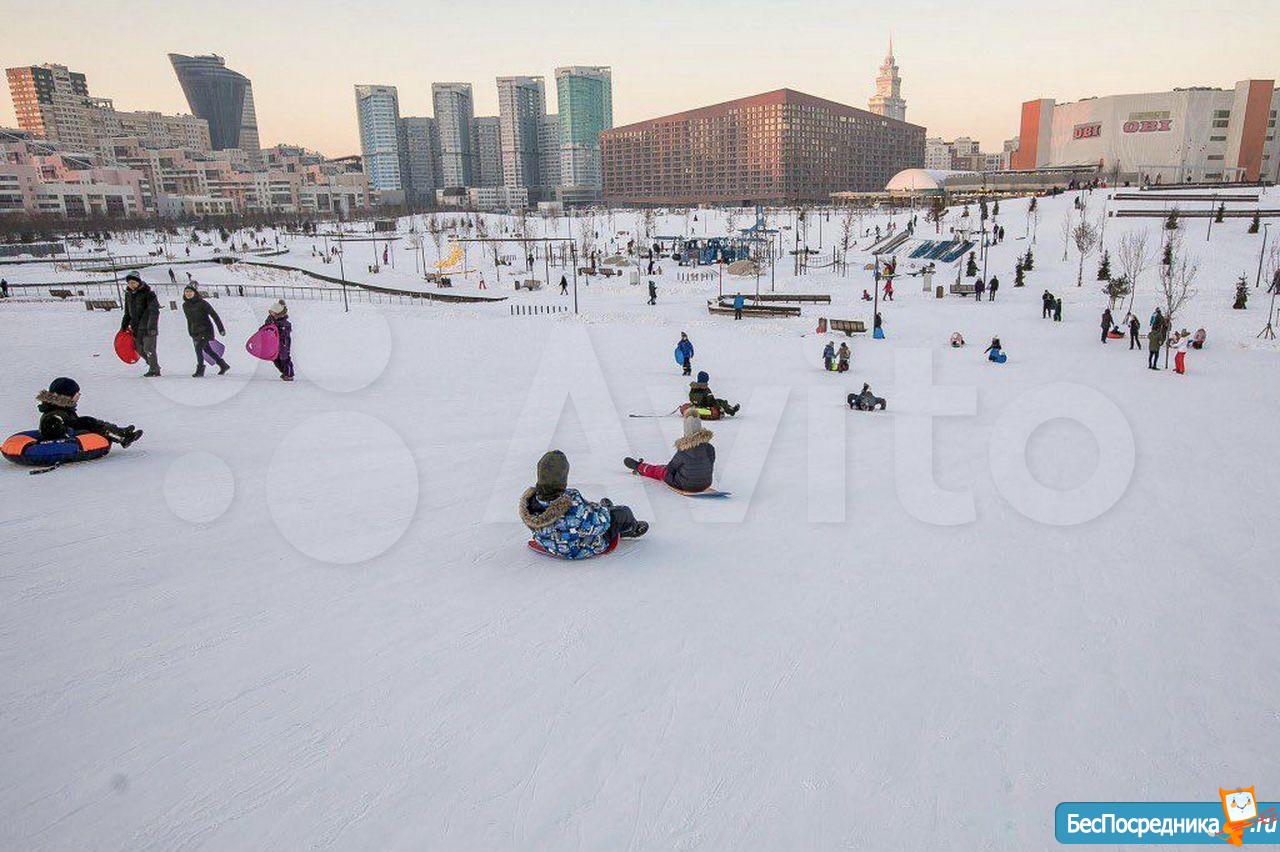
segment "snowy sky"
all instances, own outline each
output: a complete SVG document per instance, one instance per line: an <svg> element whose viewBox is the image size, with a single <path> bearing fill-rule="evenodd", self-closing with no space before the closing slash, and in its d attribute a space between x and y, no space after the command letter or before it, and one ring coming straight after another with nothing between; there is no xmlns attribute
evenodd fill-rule
<svg viewBox="0 0 1280 852"><path fill-rule="evenodd" d="M628 4L474 1L463 4L398 0L357 4L335 0L207 3L188 0L64 0L47 4L65 26L50 27L48 14L4 14L3 65L57 62L87 73L91 94L114 98L119 108L187 111L165 53L218 53L253 80L263 144L295 141L334 155L358 151L352 85L360 82L398 85L403 114L429 115L432 81L471 81L479 114L497 114L494 77L515 74L551 75L558 64L604 64L613 66L615 121L620 124L785 86L864 108L892 30L910 121L926 125L931 135L978 137L989 151L1016 133L1020 102L1041 95L1072 101L1081 97L1197 85L1229 86L1241 78L1280 76L1273 38L1280 29L1280 3L1275 0L1099 0L943 3L924 0L873 3L826 0L657 0ZM0 97L0 125L14 125L11 99Z"/></svg>

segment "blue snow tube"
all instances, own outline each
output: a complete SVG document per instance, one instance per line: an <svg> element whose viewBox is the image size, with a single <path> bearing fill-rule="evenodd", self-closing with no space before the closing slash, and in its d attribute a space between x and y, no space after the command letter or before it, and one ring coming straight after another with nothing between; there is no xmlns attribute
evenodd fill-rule
<svg viewBox="0 0 1280 852"><path fill-rule="evenodd" d="M989 360L995 363L1004 364L1007 360L1007 355L999 350L993 350L989 355Z"/></svg>
<svg viewBox="0 0 1280 852"><path fill-rule="evenodd" d="M30 430L13 434L0 447L0 451L6 459L17 464L27 466L45 466L97 459L107 454L111 443L104 436L90 432L76 432L70 429L66 438L51 440L42 439L39 430Z"/></svg>
<svg viewBox="0 0 1280 852"><path fill-rule="evenodd" d="M873 338L879 340L885 339L885 335L883 329L878 327L873 330Z"/></svg>

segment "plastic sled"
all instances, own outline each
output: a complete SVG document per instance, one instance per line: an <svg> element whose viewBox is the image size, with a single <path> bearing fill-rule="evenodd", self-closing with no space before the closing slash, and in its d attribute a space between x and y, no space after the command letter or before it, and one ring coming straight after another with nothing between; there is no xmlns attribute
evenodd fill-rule
<svg viewBox="0 0 1280 852"><path fill-rule="evenodd" d="M246 343L246 350L254 357L262 360L273 361L277 357L279 350L279 336L275 325L268 324L260 328Z"/></svg>
<svg viewBox="0 0 1280 852"><path fill-rule="evenodd" d="M715 421L722 418L722 412L717 408L700 408L692 408L698 415L701 420ZM679 408L679 413L681 417L686 416L688 411L693 407L690 403L684 403Z"/></svg>
<svg viewBox="0 0 1280 852"><path fill-rule="evenodd" d="M209 348L216 354L218 358L222 357L225 351L225 345L216 339L209 340ZM204 352L202 355L204 362L210 365L218 363L214 358L210 356L208 352Z"/></svg>
<svg viewBox="0 0 1280 852"><path fill-rule="evenodd" d="M136 350L134 339L132 333L127 329L122 329L115 335L114 342L114 348L115 352L122 362L129 364L133 364L138 362L140 358Z"/></svg>
<svg viewBox="0 0 1280 852"><path fill-rule="evenodd" d="M731 492L717 490L713 488L709 488L703 491L697 492L686 491L675 487L669 484L664 481L663 484L676 493L686 497L695 498L725 498L730 496Z"/></svg>
<svg viewBox="0 0 1280 852"><path fill-rule="evenodd" d="M1007 355L1004 353L993 353L989 356L989 360L995 363L1002 364L1006 363L1007 359Z"/></svg>
<svg viewBox="0 0 1280 852"><path fill-rule="evenodd" d="M684 363L684 359L678 347L674 350L673 354L676 364L683 367ZM689 357L692 358L692 355Z"/></svg>
<svg viewBox="0 0 1280 852"><path fill-rule="evenodd" d="M875 328L873 331L873 338L876 339L881 340L885 339L885 335L882 328Z"/></svg>
<svg viewBox="0 0 1280 852"><path fill-rule="evenodd" d="M535 552L547 557L564 561L589 561L587 560L571 560L547 550L532 539L527 542L527 547ZM612 553L618 546L620 540L620 536L614 536L609 545L604 551L589 558L598 558Z"/></svg>
<svg viewBox="0 0 1280 852"><path fill-rule="evenodd" d="M1113 339L1124 339L1125 335L1122 333L1113 331L1108 333L1108 338Z"/></svg>

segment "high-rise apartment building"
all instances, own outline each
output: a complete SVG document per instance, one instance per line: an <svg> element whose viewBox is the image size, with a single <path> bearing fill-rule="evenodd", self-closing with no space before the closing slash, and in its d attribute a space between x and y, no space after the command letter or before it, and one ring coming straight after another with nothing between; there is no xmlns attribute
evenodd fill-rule
<svg viewBox="0 0 1280 852"><path fill-rule="evenodd" d="M756 203L789 203L828 200L833 191L879 191L898 170L923 165L925 128L787 89L775 91L607 130L601 133L604 197L609 202L639 204Z"/></svg>
<svg viewBox="0 0 1280 852"><path fill-rule="evenodd" d="M471 83L434 83L432 87L433 109L440 141L442 187L463 187L472 185L474 180L472 155L473 145L472 123L474 115L474 106Z"/></svg>
<svg viewBox="0 0 1280 852"><path fill-rule="evenodd" d="M392 85L355 85L355 95L364 170L372 189L384 192L401 191L404 187L402 173L401 132L397 89Z"/></svg>
<svg viewBox="0 0 1280 852"><path fill-rule="evenodd" d="M539 76L497 77L503 181L503 186L528 189L531 201L541 199L540 153L539 138L546 109L544 79Z"/></svg>
<svg viewBox="0 0 1280 852"><path fill-rule="evenodd" d="M401 135L400 140L404 170L402 182L409 200L416 205L429 205L434 203L435 191L440 185L440 148L435 119L430 117L401 117L400 122Z"/></svg>
<svg viewBox="0 0 1280 852"><path fill-rule="evenodd" d="M539 123L539 184L536 195L538 200L548 201L556 199L562 180L562 164L560 148L561 129L560 116L556 114L542 116ZM598 198L598 191L593 197Z"/></svg>
<svg viewBox="0 0 1280 852"><path fill-rule="evenodd" d="M503 185L500 133L500 119L495 116L474 117L472 125L473 133L473 185L477 187L495 187Z"/></svg>
<svg viewBox="0 0 1280 852"><path fill-rule="evenodd" d="M567 203L580 203L599 197L602 186L599 134L613 126L611 80L611 68L599 66L569 66L555 69L558 109L560 177L556 196Z"/></svg>
<svg viewBox="0 0 1280 852"><path fill-rule="evenodd" d="M169 58L193 113L208 122L212 150L237 149L244 151L253 162L260 161L260 143L251 83L247 77L227 67L223 58L216 55L189 56L169 53Z"/></svg>
<svg viewBox="0 0 1280 852"><path fill-rule="evenodd" d="M95 145L95 139L89 117L91 103L85 75L56 64L45 64L37 66L7 68L8 82L19 127L33 136L80 150L89 150Z"/></svg>
<svg viewBox="0 0 1280 852"><path fill-rule="evenodd" d="M876 79L876 93L869 101L869 112L905 122L906 102L901 96L901 80L893 51L892 37L890 38L888 52Z"/></svg>

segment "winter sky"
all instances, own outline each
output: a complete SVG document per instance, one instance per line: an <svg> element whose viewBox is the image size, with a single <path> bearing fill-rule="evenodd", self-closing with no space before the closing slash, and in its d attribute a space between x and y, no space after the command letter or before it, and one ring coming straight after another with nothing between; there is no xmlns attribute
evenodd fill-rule
<svg viewBox="0 0 1280 852"><path fill-rule="evenodd" d="M857 2L845 0L650 0L640 3L382 0L363 4L336 0L223 0L54 0L38 15L18 0L0 0L0 52L4 67L55 61L87 74L91 94L114 98L118 108L188 111L165 54L215 52L253 80L262 143L295 142L335 155L358 152L353 84L382 83L399 86L402 115L429 115L432 81L471 81L478 114L497 114L495 76L544 75L554 111L553 68L563 64L601 64L613 67L615 123L621 124L785 86L864 108L892 31L910 120L943 137L974 136L990 151L1016 133L1020 102L1042 96L1063 99L1199 85L1229 86L1239 79L1280 77L1274 37L1280 30L1278 0L1013 0ZM0 126L16 124L7 92L0 100Z"/></svg>

